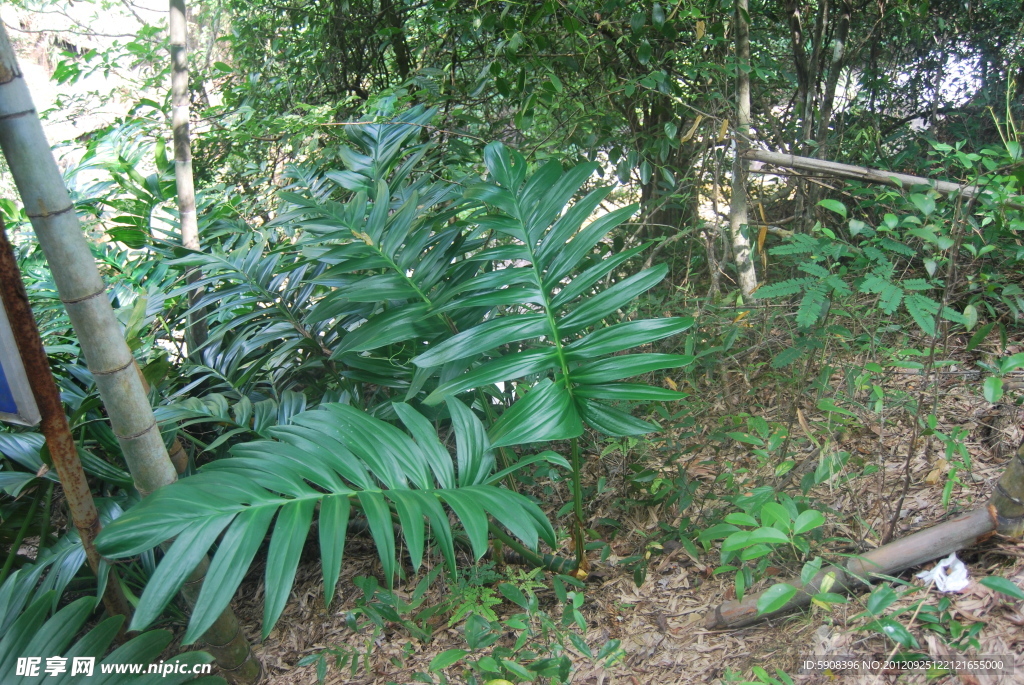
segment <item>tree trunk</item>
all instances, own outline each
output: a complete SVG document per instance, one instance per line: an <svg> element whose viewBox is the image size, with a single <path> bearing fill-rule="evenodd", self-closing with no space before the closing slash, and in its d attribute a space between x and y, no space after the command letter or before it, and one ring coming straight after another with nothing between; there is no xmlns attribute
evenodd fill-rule
<svg viewBox="0 0 1024 685"><path fill-rule="evenodd" d="M169 19L170 47L172 66L171 84L172 90L172 123L175 163L175 175L182 245L187 249L199 251L201 247L197 220L189 125L190 113L188 84L186 0L170 0ZM193 290L189 297L190 309L188 314L189 352L190 356L205 344L208 336L208 329L203 311L194 307L201 294ZM187 275L187 282L192 284L202 276L198 269L190 269Z"/></svg>
<svg viewBox="0 0 1024 685"><path fill-rule="evenodd" d="M5 28L0 23L0 145L63 302L95 382L137 490L144 496L177 479L177 474L166 449L134 359L116 319L103 282L39 120ZM239 629L223 640L224 635L238 620L222 615L218 633L207 633L209 649L232 683L254 683L260 675L260 665L246 648L242 662L237 661Z"/></svg>
<svg viewBox="0 0 1024 685"><path fill-rule="evenodd" d="M749 147L750 121L751 117L749 64L750 60L748 0L737 0L736 9L737 91L737 120L736 155L734 159L730 216L730 231L739 284L743 295L750 296L757 287L757 278L751 253L750 240L747 234L748 218L746 184L749 161L742 155Z"/></svg>

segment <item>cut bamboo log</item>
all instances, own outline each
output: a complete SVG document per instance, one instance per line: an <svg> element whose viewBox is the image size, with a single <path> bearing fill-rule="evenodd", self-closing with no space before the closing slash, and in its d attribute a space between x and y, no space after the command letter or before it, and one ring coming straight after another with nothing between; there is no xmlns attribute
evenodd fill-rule
<svg viewBox="0 0 1024 685"><path fill-rule="evenodd" d="M762 594L749 595L741 601L726 601L706 615L705 626L710 629L735 629L778 616L810 604L812 596L819 591L823 580L830 574L835 578L828 592L839 593L849 591L865 585L878 576L890 576L928 561L942 557L973 545L981 538L993 532L1019 538L1024 532L1024 445L1022 445L1000 479L988 505L852 558L844 564L825 567L806 585L794 579L787 582L799 591L786 605L775 611L758 615L756 605Z"/></svg>
<svg viewBox="0 0 1024 685"><path fill-rule="evenodd" d="M830 176L854 179L896 187L905 188L920 185L928 186L943 194L959 194L967 198L984 195L988 191L976 185L963 185L946 181L853 165L757 149L748 149L742 152L745 158L779 167L808 171ZM1012 202L1004 202L1005 206L1017 209L1024 209L1024 205Z"/></svg>

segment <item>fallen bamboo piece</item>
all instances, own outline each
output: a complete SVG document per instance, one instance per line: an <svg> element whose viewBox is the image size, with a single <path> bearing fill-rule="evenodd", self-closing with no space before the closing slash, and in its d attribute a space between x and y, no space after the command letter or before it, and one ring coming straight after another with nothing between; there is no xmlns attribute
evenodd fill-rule
<svg viewBox="0 0 1024 685"><path fill-rule="evenodd" d="M918 185L926 185L943 194L951 194L958 193L966 198L984 195L986 190L976 185L962 185L947 181L935 180L924 177L817 159L751 148L742 152L743 157L775 166L814 172L835 177L856 179L874 183L903 188ZM1012 202L1003 202L1005 206L1017 209L1024 209L1024 205Z"/></svg>
<svg viewBox="0 0 1024 685"><path fill-rule="evenodd" d="M788 603L776 611L758 615L757 604L760 594L749 595L741 601L725 601L706 616L705 624L708 629L725 629L738 628L781 615L809 604L813 595L820 591L821 583L828 574L834 574L834 581L828 592L841 593L867 584L873 576L891 575L973 545L982 537L993 532L1019 538L1024 532L1024 446L1021 446L998 482L988 505L852 558L844 564L825 567L805 586L796 579L788 582L799 591Z"/></svg>

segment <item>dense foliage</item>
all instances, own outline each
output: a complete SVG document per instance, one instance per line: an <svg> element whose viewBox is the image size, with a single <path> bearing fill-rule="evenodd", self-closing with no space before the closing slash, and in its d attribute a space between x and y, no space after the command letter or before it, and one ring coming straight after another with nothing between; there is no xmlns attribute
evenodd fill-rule
<svg viewBox="0 0 1024 685"><path fill-rule="evenodd" d="M643 585L650 556L670 540L733 578L739 598L778 565L812 576L834 550L823 531L834 520L814 489L878 470L831 446L836 435L895 410L914 428L906 459L921 439L944 448L943 505L954 504L972 465L963 433L939 429L932 386L915 395L889 393L880 379L891 367L930 372L950 363L953 348L997 350L982 361L984 398L997 403L1024 358L1004 352L1022 317L1020 82L1020 3L801 2L753 3L746 13L729 3L525 2L323 0L301 7L251 2L199 3L191 9L194 131L201 250L182 248L167 125L165 37L158 26L143 27L132 40L49 44L54 80L70 89L100 70L120 76L137 94L128 111L70 145L65 174L167 441L183 441L191 458L181 479L141 501L49 274L13 193L0 200L87 472L105 519L99 549L118 563L135 606L132 630L181 617L171 600L208 551L212 563L183 642L194 642L229 603L257 559L265 561L264 638L283 614L304 549L318 547L327 606L335 596L347 538L366 533L378 552L380 581L362 579L361 621L399 623L421 640L435 617L392 591L438 558L468 601L437 610L463 623L470 651L491 649L501 631L519 631L515 646L471 662L463 649L438 656L434 675L459 662L470 678L569 679L568 645L610 665L622 656L614 640L590 651L578 591L593 562L611 553L588 499L613 486L586 477L597 457L617 450L630 463L615 498L620 511L657 506L670 517L620 563ZM53 651L65 650L96 604L72 595L94 587L77 534L67 524L41 435L12 427L0 434L4 625L30 625L42 635L69 616ZM896 188L757 169L747 187L760 288L750 298L738 294L726 226L736 133L734 86L739 69L752 77L752 147L964 183L979 192L944 194L927 185ZM525 612L505 623L490 609L502 598L466 579L485 557L505 554L550 571L564 614L555 622L537 602L537 575L488 583ZM753 465L720 464L712 482L694 481L680 457L737 443L748 446ZM727 378L727 365L752 389L718 426L698 425ZM785 405L787 422L761 418L755 389L769 387ZM154 631L120 647L152 659L167 641ZM118 628L104 621L81 640L100 656ZM750 63L738 59L734 42L740 22L750 24ZM798 440L815 445L823 457L808 470L796 459ZM899 506L884 520L864 524L884 539L892 537ZM778 585L763 607L768 611L793 595ZM199 317L209 332L198 343L187 326ZM899 502L908 490L902 480L883 484ZM846 600L827 591L815 599L824 607ZM799 406L823 416L809 426Z"/></svg>

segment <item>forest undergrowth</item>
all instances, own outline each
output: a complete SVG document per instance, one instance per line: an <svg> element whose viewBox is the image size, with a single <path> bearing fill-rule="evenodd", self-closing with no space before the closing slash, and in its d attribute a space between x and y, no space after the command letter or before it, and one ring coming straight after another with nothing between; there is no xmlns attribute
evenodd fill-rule
<svg viewBox="0 0 1024 685"><path fill-rule="evenodd" d="M275 683L317 678L329 683L463 682L450 662L486 671L490 654L508 674L510 661L531 665L555 652L571 658L573 683L789 682L826 684L838 675L802 668L808 658L883 660L893 654L892 623L906 630L906 644L937 660L955 655L1005 655L1022 669L1021 615L1014 599L977 581L990 576L1024 581L1024 550L1015 541L994 536L961 553L972 579L963 593L943 594L913 578L916 568L844 600L838 597L797 614L737 630L706 630L705 617L720 603L800 575L800 558L775 553L767 564L743 564L739 571L724 564L708 530L770 490L772 503L793 501L823 513L826 522L807 539L812 555L834 561L920 530L983 503L1021 439L1020 410L1014 400L1023 379L1007 374L1007 395L995 404L982 397L978 360L1024 352L1024 339L988 339L967 352L968 336L950 336L943 370L930 374L907 368L888 368L862 393L851 392L850 377L872 363L870 356L847 351L823 354L807 363L801 378L772 369L761 327L768 329L781 312L765 307L734 323L729 308L711 313L724 323L719 331L702 325L693 335L713 341L739 329L740 351L684 373L663 373L647 380L690 393L684 407L670 404L661 416L665 430L652 437L589 440L583 480L591 553L599 558L585 584L574 588L587 599L578 609L583 621L566 614L566 591L538 581L537 572L490 558L467 568L456 582L442 577L427 589L414 574L391 595L372 581L381 571L368 540L352 539L343 582L350 588L325 612L315 558L303 559L292 600L278 627L257 648ZM481 611L506 631L467 650L467 631L450 618ZM525 639L516 618L523 610L510 586L522 588L538 598L530 613L551 622ZM958 677L935 674L845 674L853 682L956 682ZM569 501L566 483L526 479L522 490L544 501ZM240 614L257 621L261 599L259 578L250 579L238 595ZM915 398L924 398L934 422L912 451ZM882 409L843 410L879 392L892 401ZM1017 675L977 675L979 683L1012 683ZM892 597L880 603L877 589L892 586Z"/></svg>

